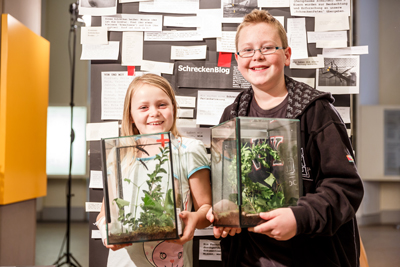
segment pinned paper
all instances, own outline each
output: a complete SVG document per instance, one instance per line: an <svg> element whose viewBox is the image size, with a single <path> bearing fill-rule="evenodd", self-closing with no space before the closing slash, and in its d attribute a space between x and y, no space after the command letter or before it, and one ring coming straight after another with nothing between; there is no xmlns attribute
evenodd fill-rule
<svg viewBox="0 0 400 267"><path fill-rule="evenodd" d="M128 76L135 76L135 66L127 66Z"/></svg>
<svg viewBox="0 0 400 267"><path fill-rule="evenodd" d="M218 63L218 67L226 67L230 68L231 67L232 53L219 52Z"/></svg>

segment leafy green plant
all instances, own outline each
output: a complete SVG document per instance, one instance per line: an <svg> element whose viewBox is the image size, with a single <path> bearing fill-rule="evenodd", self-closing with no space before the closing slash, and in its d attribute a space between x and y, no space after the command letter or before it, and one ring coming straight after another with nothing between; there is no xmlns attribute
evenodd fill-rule
<svg viewBox="0 0 400 267"><path fill-rule="evenodd" d="M251 167L255 164L268 170L271 168L267 160L270 156L275 160L280 160L278 152L274 150L268 145L267 141L266 141L255 144L242 144L241 149L241 162L240 166L241 170L242 194L242 208L247 213L253 214L274 209L283 206L285 202L285 199L282 186L278 182L274 175L268 172L264 173L268 176L256 181L255 178L250 176L251 172L255 170ZM232 159L231 173L236 173L236 156ZM237 185L236 179L236 175L230 175L229 182L234 185ZM229 200L237 199L237 194L232 194Z"/></svg>
<svg viewBox="0 0 400 267"><path fill-rule="evenodd" d="M144 196L140 205L142 211L137 219L136 213L138 202L136 198L136 205L134 209L134 214L130 213L124 214L124 207L130 204L128 201L118 198L114 199L114 201L117 205L119 210L119 215L118 220L124 225L129 225L130 230L134 231L140 228L152 226L163 227L168 226L172 227L174 222L174 197L172 189L168 189L163 199L164 192L162 192L161 182L163 177L161 174L167 172L162 166L168 159L169 147L164 148L159 148L161 153L155 156L156 163L154 171L146 176L150 178L145 181L148 186L148 190L142 190ZM129 179L125 178L124 181L134 184L137 190L137 196L139 196L139 190L144 183L139 186L135 184ZM167 188L169 187L169 179L168 181Z"/></svg>

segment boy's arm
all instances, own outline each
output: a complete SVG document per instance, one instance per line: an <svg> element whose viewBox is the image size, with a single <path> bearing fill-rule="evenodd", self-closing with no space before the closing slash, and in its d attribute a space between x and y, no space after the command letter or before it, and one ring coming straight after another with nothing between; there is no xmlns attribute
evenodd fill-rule
<svg viewBox="0 0 400 267"><path fill-rule="evenodd" d="M307 150L309 154L315 156L309 157L313 180L303 179L304 187L311 191L315 189L315 193L308 193L299 199L298 206L290 207L296 219L297 227L297 234L326 235L331 236L344 224L353 219L363 197L363 185L354 162L352 149L345 126L333 111L327 115L337 118L325 125L315 132L315 137L311 139L309 146Z"/></svg>

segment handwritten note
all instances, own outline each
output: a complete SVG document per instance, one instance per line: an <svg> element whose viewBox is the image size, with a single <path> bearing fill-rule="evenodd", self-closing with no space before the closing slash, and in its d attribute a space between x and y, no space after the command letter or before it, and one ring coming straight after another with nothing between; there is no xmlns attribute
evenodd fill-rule
<svg viewBox="0 0 400 267"><path fill-rule="evenodd" d="M87 202L85 203L86 211L87 212L100 212L101 210L102 203L100 202Z"/></svg>
<svg viewBox="0 0 400 267"><path fill-rule="evenodd" d="M119 41L109 41L108 44L83 44L82 47L81 60L117 60L119 55Z"/></svg>
<svg viewBox="0 0 400 267"><path fill-rule="evenodd" d="M90 179L89 188L100 189L104 188L103 187L102 172L103 171L99 171L91 170L90 173ZM118 136L117 134L116 136Z"/></svg>
<svg viewBox="0 0 400 267"><path fill-rule="evenodd" d="M222 31L222 37L218 37L217 40L217 52L225 52L234 53L236 52L235 41L236 32L234 31Z"/></svg>
<svg viewBox="0 0 400 267"><path fill-rule="evenodd" d="M82 27L81 30L81 44L108 44L107 32L107 28L103 27Z"/></svg>
<svg viewBox="0 0 400 267"><path fill-rule="evenodd" d="M141 66L143 57L143 32L123 32L122 37L122 54L121 65L124 66Z"/></svg>

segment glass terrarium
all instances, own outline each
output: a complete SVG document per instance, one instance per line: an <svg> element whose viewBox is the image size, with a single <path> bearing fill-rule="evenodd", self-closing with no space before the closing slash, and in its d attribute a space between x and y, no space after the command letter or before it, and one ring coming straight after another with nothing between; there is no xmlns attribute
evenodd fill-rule
<svg viewBox="0 0 400 267"><path fill-rule="evenodd" d="M255 226L264 221L259 216L259 212L266 212L277 208L295 205L302 193L302 186L300 158L299 120L291 119L279 119L238 117L211 128L212 145L211 152L212 184L212 196L214 220L214 226L238 227L243 228Z"/></svg>
<svg viewBox="0 0 400 267"><path fill-rule="evenodd" d="M182 209L182 199L180 177L180 165L178 142L171 132L101 139L104 188L104 202L107 224L107 244L115 244L174 239L178 238L182 231L182 224L178 215Z"/></svg>

